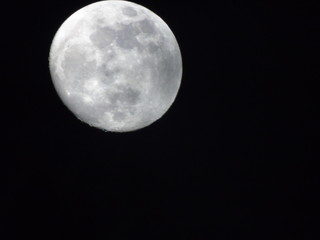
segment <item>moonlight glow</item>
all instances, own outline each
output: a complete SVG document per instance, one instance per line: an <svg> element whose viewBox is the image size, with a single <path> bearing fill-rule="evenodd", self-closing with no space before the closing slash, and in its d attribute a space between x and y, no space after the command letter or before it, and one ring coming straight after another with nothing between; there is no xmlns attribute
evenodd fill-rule
<svg viewBox="0 0 320 240"><path fill-rule="evenodd" d="M173 102L179 89L182 75L182 65L180 49L173 33L164 21L158 16L144 7L127 1L102 1L87 6L74 13L64 22L54 37L50 52L50 71L54 85L60 97L66 106L74 113L76 117L92 126L109 131L123 132L136 130L148 126L162 116L169 108Z"/></svg>

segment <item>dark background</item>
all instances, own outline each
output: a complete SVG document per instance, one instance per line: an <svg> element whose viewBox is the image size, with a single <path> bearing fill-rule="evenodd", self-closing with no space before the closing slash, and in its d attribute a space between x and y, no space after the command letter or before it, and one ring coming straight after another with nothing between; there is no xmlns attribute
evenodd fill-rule
<svg viewBox="0 0 320 240"><path fill-rule="evenodd" d="M60 25L74 12L93 1L29 1L1 2L1 95L2 115L1 174L4 178L0 197L4 202L0 209L0 239L44 239L48 240L81 239L224 239L318 239L315 232L319 226L318 212L307 207L318 202L318 178L315 151L319 145L315 140L320 130L315 117L318 107L316 100L319 90L315 85L319 78L320 28L319 5L314 2L303 1L286 4L277 2L229 0L219 1L134 1L155 12L166 21L177 37L183 57L184 70L181 88L176 100L170 109L161 119L145 129L124 134L108 133L92 128L76 119L59 99L52 84L48 67L48 55L51 42Z"/></svg>

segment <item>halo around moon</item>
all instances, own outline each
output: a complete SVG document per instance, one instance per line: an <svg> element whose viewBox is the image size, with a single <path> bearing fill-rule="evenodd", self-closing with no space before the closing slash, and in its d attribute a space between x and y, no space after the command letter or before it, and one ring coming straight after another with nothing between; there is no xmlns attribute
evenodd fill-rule
<svg viewBox="0 0 320 240"><path fill-rule="evenodd" d="M108 131L123 132L132 131L146 127L160 118L170 108L176 97L180 86L182 75L182 64L181 53L176 38L166 23L158 16L143 6L127 1L101 1L89 5L79 10L72 15L61 25L54 38L50 49L49 64L52 80L58 94L63 102L76 117L92 126Z"/></svg>

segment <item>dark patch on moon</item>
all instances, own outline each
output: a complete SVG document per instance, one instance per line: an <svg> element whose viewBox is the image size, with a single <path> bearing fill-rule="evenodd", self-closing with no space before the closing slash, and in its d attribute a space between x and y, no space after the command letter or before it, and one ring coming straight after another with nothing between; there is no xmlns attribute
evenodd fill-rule
<svg viewBox="0 0 320 240"><path fill-rule="evenodd" d="M135 105L138 101L140 97L140 92L131 88L126 87L123 94L123 99L124 99L126 103L131 103L129 104Z"/></svg>
<svg viewBox="0 0 320 240"><path fill-rule="evenodd" d="M114 78L116 74L120 73L121 71L120 67L109 68L105 63L103 66L101 66L99 70L101 70L101 71L104 75L105 76L109 78L112 77Z"/></svg>
<svg viewBox="0 0 320 240"><path fill-rule="evenodd" d="M111 52L105 51L104 50L103 55L102 59L103 57L103 62L106 63L110 61L115 59L116 55L114 51L109 51Z"/></svg>
<svg viewBox="0 0 320 240"><path fill-rule="evenodd" d="M108 85L113 83L115 80L118 74L121 73L121 68L119 67L110 68L107 64L103 64L103 65L98 67L97 70L98 73L102 75L100 75L101 82Z"/></svg>
<svg viewBox="0 0 320 240"><path fill-rule="evenodd" d="M112 117L114 121L120 121L124 119L125 119L126 115L124 112L120 112L118 111L114 113L113 112L113 117Z"/></svg>
<svg viewBox="0 0 320 240"><path fill-rule="evenodd" d="M90 35L90 39L95 46L101 49L109 45L115 40L116 36L116 32L112 29L108 27L103 27L105 28L100 28L96 31Z"/></svg>
<svg viewBox="0 0 320 240"><path fill-rule="evenodd" d="M147 46L147 48L148 52L153 53L154 53L160 50L160 46L154 43L155 42L150 42Z"/></svg>
<svg viewBox="0 0 320 240"><path fill-rule="evenodd" d="M122 13L127 16L132 17L138 16L137 15L137 11L135 10L131 7L125 7L122 9Z"/></svg>
<svg viewBox="0 0 320 240"><path fill-rule="evenodd" d="M155 33L155 24L151 21L147 19L145 19L139 22L138 23L140 28L143 33L151 34Z"/></svg>
<svg viewBox="0 0 320 240"><path fill-rule="evenodd" d="M111 103L114 104L115 104L134 105L138 103L140 98L140 93L139 91L127 86L120 86L118 92L112 93L113 94L109 96L110 93L107 93Z"/></svg>
<svg viewBox="0 0 320 240"><path fill-rule="evenodd" d="M139 34L136 28L131 24L128 25L122 24L122 28L121 30L117 32L117 39L116 41L118 45L120 48L129 49L133 49L134 47L138 47L140 44L136 37Z"/></svg>

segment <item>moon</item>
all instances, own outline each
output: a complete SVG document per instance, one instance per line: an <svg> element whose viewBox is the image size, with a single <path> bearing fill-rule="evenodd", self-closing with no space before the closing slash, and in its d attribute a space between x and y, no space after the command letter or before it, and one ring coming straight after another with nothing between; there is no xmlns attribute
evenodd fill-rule
<svg viewBox="0 0 320 240"><path fill-rule="evenodd" d="M77 118L91 126L107 131L116 132L125 132L134 131L148 126L163 116L174 102L181 84L182 72L182 59L180 49L174 34L166 23L157 15L143 6L127 1L101 1L86 6L75 12L61 25L56 34L51 45L49 57L49 68L54 87L62 101Z"/></svg>

